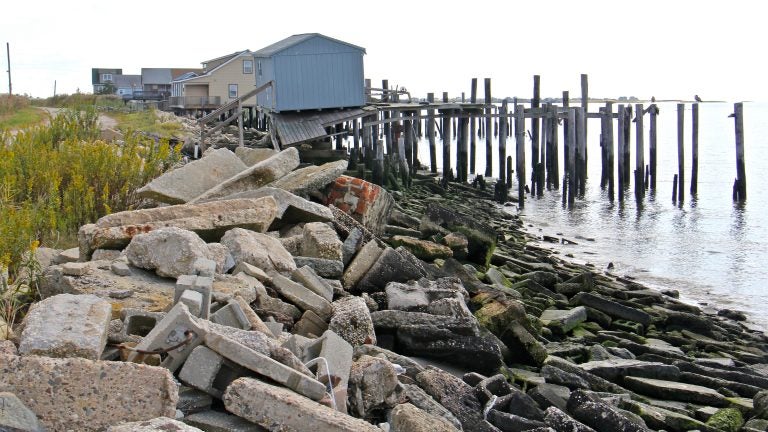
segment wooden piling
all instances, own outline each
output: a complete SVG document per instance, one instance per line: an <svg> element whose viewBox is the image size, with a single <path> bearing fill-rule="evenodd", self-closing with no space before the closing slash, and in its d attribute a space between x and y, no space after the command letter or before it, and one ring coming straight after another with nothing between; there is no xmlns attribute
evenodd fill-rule
<svg viewBox="0 0 768 432"><path fill-rule="evenodd" d="M601 128L600 137L601 161L601 169L600 186L601 190L605 188L607 183L607 172L608 168L607 163L607 146L606 142L607 134L607 125L608 119L605 113L606 111L604 107L599 107L598 111L600 115L600 124Z"/></svg>
<svg viewBox="0 0 768 432"><path fill-rule="evenodd" d="M553 105L550 108L551 124L551 152L549 153L550 165L548 174L550 174L552 178L552 182L555 190L559 189L560 185L559 175L559 151L558 147L559 135L559 127L557 110L557 106Z"/></svg>
<svg viewBox="0 0 768 432"><path fill-rule="evenodd" d="M736 149L737 176L734 188L734 200L741 202L746 201L747 195L746 179L743 122L743 103L739 102L734 104L735 133Z"/></svg>
<svg viewBox="0 0 768 432"><path fill-rule="evenodd" d="M437 168L435 134L435 126L434 109L428 109L427 112L428 117L427 120L426 131L429 144L430 152L430 171L433 173L437 173ZM434 93L427 93L427 100L430 104L434 103Z"/></svg>
<svg viewBox="0 0 768 432"><path fill-rule="evenodd" d="M672 202L675 203L677 202L678 184L678 174L673 175L672 192Z"/></svg>
<svg viewBox="0 0 768 432"><path fill-rule="evenodd" d="M624 117L625 109L624 104L618 104L618 122L617 126L618 138L617 146L618 164L618 198L621 203L623 200L623 193L625 185L624 172L624 167L625 161L624 156L625 136L624 131L625 115Z"/></svg>
<svg viewBox="0 0 768 432"><path fill-rule="evenodd" d="M645 169L644 154L644 127L643 122L644 112L642 104L635 104L636 118L636 167L635 190L636 197L639 201L644 196L645 188L644 173Z"/></svg>
<svg viewBox="0 0 768 432"><path fill-rule="evenodd" d="M653 103L649 108L650 119L649 130L649 138L650 174L650 190L655 193L656 185L656 176L657 154L657 137L656 118L659 112L658 107Z"/></svg>
<svg viewBox="0 0 768 432"><path fill-rule="evenodd" d="M485 90L486 117L485 126L486 156L485 177L492 177L492 135L490 132L492 128L492 111L491 78L484 78Z"/></svg>
<svg viewBox="0 0 768 432"><path fill-rule="evenodd" d="M408 173L412 175L415 174L414 141L412 113L408 111L403 112L403 130L405 149L404 159L407 161ZM407 187L409 185L405 184L403 185ZM409 181L410 177L408 177Z"/></svg>
<svg viewBox="0 0 768 432"><path fill-rule="evenodd" d="M551 174L551 164L550 160L551 154L551 126L550 107L550 103L545 103L543 107L542 127L541 125L542 133L541 156L542 164L544 168L542 172L544 173L544 177L543 181L546 185L548 191L552 189Z"/></svg>
<svg viewBox="0 0 768 432"><path fill-rule="evenodd" d="M506 149L507 127L507 119L508 103L505 98L500 109L498 143L499 165L499 180L500 184L505 185L506 183L506 170L507 172L506 163Z"/></svg>
<svg viewBox="0 0 768 432"><path fill-rule="evenodd" d="M540 153L539 144L540 119L534 114L531 119L531 165L532 169L531 178L531 194L534 195L539 183L538 177L540 173L538 168L540 160L539 151ZM540 75L533 75L533 96L531 100L531 107L533 111L540 106Z"/></svg>
<svg viewBox="0 0 768 432"><path fill-rule="evenodd" d="M581 106L584 111L584 130L583 134L585 138L585 144L583 158L584 162L584 166L586 167L588 155L587 154L586 142L587 132L588 107L589 103L588 88L588 74L581 74ZM585 171L585 175L584 182L586 179L586 168Z"/></svg>
<svg viewBox="0 0 768 432"><path fill-rule="evenodd" d="M514 112L515 120L516 161L518 188L518 204L520 209L524 208L526 178L525 173L525 155L524 151L525 141L525 130L524 107L516 103Z"/></svg>
<svg viewBox="0 0 768 432"><path fill-rule="evenodd" d="M476 139L476 119L473 114L470 118L470 128L469 132L470 137L469 152L470 152L469 171L470 173L474 174L476 170L476 148L477 144ZM470 101L473 105L477 103L477 78L472 78L471 83L471 88Z"/></svg>
<svg viewBox="0 0 768 432"><path fill-rule="evenodd" d="M451 110L443 110L443 122L442 133L443 155L442 165L443 173L443 178L452 179L451 168L450 148L451 136L452 136L451 127L452 123L451 118ZM444 93L444 99L447 99L447 93Z"/></svg>
<svg viewBox="0 0 768 432"><path fill-rule="evenodd" d="M354 155L355 156L351 157L353 164L357 164L361 159L360 141L360 137L359 120L355 118L352 123L353 125L353 135L354 151Z"/></svg>
<svg viewBox="0 0 768 432"><path fill-rule="evenodd" d="M606 160L608 168L607 177L608 192L610 201L613 202L615 194L614 186L615 182L614 171L615 166L614 163L614 145L613 122L613 112L612 103L608 102L605 107L605 112L607 119L605 144L606 146Z"/></svg>
<svg viewBox="0 0 768 432"><path fill-rule="evenodd" d="M576 172L577 121L577 116L576 109L572 108L568 110L568 126L569 130L568 135L568 174L568 204L569 208L572 207L575 199L577 173Z"/></svg>
<svg viewBox="0 0 768 432"><path fill-rule="evenodd" d="M583 107L579 107L576 111L576 161L575 165L576 169L576 192L581 196L585 195L586 173L586 162L585 158L586 154L586 129L587 117Z"/></svg>
<svg viewBox="0 0 768 432"><path fill-rule="evenodd" d="M510 155L511 156L507 156L506 163L506 185L507 189L510 189L512 180L511 181L513 169L512 171L512 156ZM508 128L508 133L511 128L511 121Z"/></svg>
<svg viewBox="0 0 768 432"><path fill-rule="evenodd" d="M624 111L620 115L624 116L623 130L624 136L623 156L624 160L624 171L623 175L624 179L624 187L629 188L631 180L630 172L631 170L631 130L632 108L631 104L624 107Z"/></svg>
<svg viewBox="0 0 768 432"><path fill-rule="evenodd" d="M391 122L384 122L383 127L384 137L386 145L387 154L392 154L396 153L393 143ZM382 83L382 102L386 103L390 101L390 98L388 90L388 80L383 78ZM382 114L384 121L388 120L391 116L391 112L388 110L384 110Z"/></svg>
<svg viewBox="0 0 768 432"><path fill-rule="evenodd" d="M569 136L570 126L569 128L567 113L569 109L569 104L570 100L568 91L563 91L562 96L562 101L564 112L566 113L566 117L564 120L563 128L564 140L564 155L563 153L564 162L563 169L564 173L564 177L568 175L568 170L570 165L569 158L570 153L569 150L569 145L570 141Z"/></svg>
<svg viewBox="0 0 768 432"><path fill-rule="evenodd" d="M468 181L468 145L470 132L469 125L469 119L466 115L462 115L458 122L460 131L459 136L459 141L457 145L459 151L457 161L457 173L460 173L458 177L460 182L465 183Z"/></svg>
<svg viewBox="0 0 768 432"><path fill-rule="evenodd" d="M684 116L685 104L677 104L677 130L678 152L678 198L681 205L684 201L684 165Z"/></svg>
<svg viewBox="0 0 768 432"><path fill-rule="evenodd" d="M697 194L698 166L698 134L699 104L697 103L692 104L692 157L691 178L690 193L694 198Z"/></svg>
<svg viewBox="0 0 768 432"><path fill-rule="evenodd" d="M384 184L384 143L379 138L378 124L372 127L372 143L374 147L374 161L372 169L372 182L383 187Z"/></svg>

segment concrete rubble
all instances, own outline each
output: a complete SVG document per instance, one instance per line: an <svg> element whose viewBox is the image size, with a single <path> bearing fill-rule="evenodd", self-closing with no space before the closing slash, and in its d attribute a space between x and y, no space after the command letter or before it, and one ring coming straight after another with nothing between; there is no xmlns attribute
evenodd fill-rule
<svg viewBox="0 0 768 432"><path fill-rule="evenodd" d="M768 430L768 337L744 325L738 313L709 314L672 296L615 275L565 261L523 232L520 217L503 212L484 191L449 184L448 193L431 178L419 179L406 193L392 192L345 173L346 161L299 168L296 150L240 149L235 153L220 148L149 183L139 193L167 205L113 214L80 228L78 250L52 251L44 264L39 301L0 343L0 430L100 430L463 431L535 430L539 431ZM23 423L2 417L7 406L18 407Z"/></svg>

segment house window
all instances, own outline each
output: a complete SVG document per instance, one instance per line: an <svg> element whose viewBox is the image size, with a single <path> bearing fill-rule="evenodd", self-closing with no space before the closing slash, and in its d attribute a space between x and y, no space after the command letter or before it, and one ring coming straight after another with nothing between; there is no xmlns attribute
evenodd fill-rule
<svg viewBox="0 0 768 432"><path fill-rule="evenodd" d="M253 60L243 60L243 74L253 74Z"/></svg>
<svg viewBox="0 0 768 432"><path fill-rule="evenodd" d="M236 84L229 84L228 88L229 98L231 98L233 99L238 97L238 85Z"/></svg>
<svg viewBox="0 0 768 432"><path fill-rule="evenodd" d="M262 76L262 65L261 61L258 61L258 75L261 76Z"/></svg>
<svg viewBox="0 0 768 432"><path fill-rule="evenodd" d="M103 75L102 73L101 80L103 82L110 82L114 79L113 78L112 74L108 73L104 73Z"/></svg>

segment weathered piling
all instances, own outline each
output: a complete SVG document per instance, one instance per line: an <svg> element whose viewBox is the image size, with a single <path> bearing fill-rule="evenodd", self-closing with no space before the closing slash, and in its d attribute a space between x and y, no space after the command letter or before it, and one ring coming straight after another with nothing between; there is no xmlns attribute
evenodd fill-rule
<svg viewBox="0 0 768 432"><path fill-rule="evenodd" d="M607 123L605 132L606 136L604 141L606 148L606 161L608 169L607 172L607 179L609 200L613 202L615 193L614 186L615 181L614 174L614 146L613 144L614 140L613 127L613 112L612 103L608 102L605 107L605 112L607 119Z"/></svg>
<svg viewBox="0 0 768 432"><path fill-rule="evenodd" d="M625 139L624 128L625 118L624 114L625 112L625 108L623 104L619 104L618 107L617 128L618 136L617 148L618 162L618 196L619 202L623 202L623 193L625 185L624 171L625 163L624 155Z"/></svg>
<svg viewBox="0 0 768 432"><path fill-rule="evenodd" d="M659 112L658 107L653 103L648 109L650 117L649 130L649 140L650 172L650 190L655 193L656 185L656 176L657 154L657 136L656 119Z"/></svg>
<svg viewBox="0 0 768 432"><path fill-rule="evenodd" d="M581 74L580 78L581 82L581 106L583 110L584 114L584 133L585 141L586 143L587 132L587 117L589 101L588 90L588 74ZM586 144L585 145L583 157L585 167L586 166L588 157L586 150ZM586 178L586 170L585 172L585 180Z"/></svg>
<svg viewBox="0 0 768 432"><path fill-rule="evenodd" d="M498 145L499 163L499 184L506 185L506 148L507 126L507 120L508 103L506 99L502 102L502 105L500 110L499 125Z"/></svg>
<svg viewBox="0 0 768 432"><path fill-rule="evenodd" d="M359 120L355 118L352 122L353 128L353 136L354 154L351 162L355 164L361 160L360 137L360 133Z"/></svg>
<svg viewBox="0 0 768 432"><path fill-rule="evenodd" d="M374 147L374 161L372 169L372 181L376 184L380 186L384 184L384 143L379 138L378 125L374 125L372 128L372 144ZM376 119L376 115L371 118L374 122Z"/></svg>
<svg viewBox="0 0 768 432"><path fill-rule="evenodd" d="M403 112L403 131L405 147L405 159L408 165L408 170L410 174L415 174L415 163L416 158L415 153L415 145L412 116L411 112L405 111L407 112Z"/></svg>
<svg viewBox="0 0 768 432"><path fill-rule="evenodd" d="M606 115L606 111L604 107L599 108L601 131L600 136L601 158L601 172L600 185L601 189L605 189L607 182L607 172L608 168L607 161L607 146L606 142L607 134L607 123L612 120Z"/></svg>
<svg viewBox="0 0 768 432"><path fill-rule="evenodd" d="M586 125L587 121L586 114L583 107L579 107L576 111L576 185L578 194L582 197L585 193L586 177Z"/></svg>
<svg viewBox="0 0 768 432"><path fill-rule="evenodd" d="M567 114L569 108L569 104L570 100L568 91L563 91L562 96L562 101L564 112L566 113L566 117L564 120L563 128L564 140L564 152L563 156L564 160L564 177L568 175L568 170L570 165L569 158L570 153L569 150L569 145L570 141L569 136L569 126Z"/></svg>
<svg viewBox="0 0 768 432"><path fill-rule="evenodd" d="M550 161L550 166L547 173L552 177L552 184L556 190L560 188L559 179L559 158L558 154L559 128L557 109L557 106L553 105L550 107L551 127L551 151L547 153Z"/></svg>
<svg viewBox="0 0 768 432"><path fill-rule="evenodd" d="M623 152L622 156L624 160L623 166L624 168L623 178L624 176L624 186L628 188L631 180L630 172L631 162L631 125L632 109L631 105L625 106L622 114L624 118L623 127L624 141Z"/></svg>
<svg viewBox="0 0 768 432"><path fill-rule="evenodd" d="M531 195L537 194L536 193L539 183L538 175L540 175L539 168L540 159L539 156L539 142L540 122L536 112L540 105L540 75L533 75L533 96L531 100L531 107L533 114L531 120L531 166L532 170L531 175Z"/></svg>
<svg viewBox="0 0 768 432"><path fill-rule="evenodd" d="M550 167L551 147L551 130L550 105L549 103L545 103L542 110L542 127L541 162L543 166L542 174L544 173L543 180L548 191L552 188Z"/></svg>
<svg viewBox="0 0 768 432"><path fill-rule="evenodd" d="M568 206L571 208L574 202L577 184L576 183L576 159L577 123L577 115L575 109L568 109L568 126L569 130L568 137L568 168L567 172L568 182Z"/></svg>
<svg viewBox="0 0 768 432"><path fill-rule="evenodd" d="M672 192L672 202L675 203L677 202L678 184L678 174L673 175Z"/></svg>
<svg viewBox="0 0 768 432"><path fill-rule="evenodd" d="M685 167L684 158L684 116L685 104L677 104L677 130L678 152L678 189L677 193L680 204L684 203L684 165Z"/></svg>
<svg viewBox="0 0 768 432"><path fill-rule="evenodd" d="M457 172L460 170L459 181L466 183L468 179L468 143L471 132L469 128L469 119L466 115L462 115L459 119L459 141L457 145L459 152L457 160Z"/></svg>
<svg viewBox="0 0 768 432"><path fill-rule="evenodd" d="M443 157L442 164L444 177L450 179L451 175L450 148L451 136L452 136L451 127L452 122L451 119L451 110L442 110L443 119L442 126L442 131ZM443 102L448 103L448 96L447 92L443 92Z"/></svg>
<svg viewBox="0 0 768 432"><path fill-rule="evenodd" d="M492 128L492 111L491 78L484 78L485 90L486 117L485 128L486 154L486 162L485 177L492 177L492 135L490 132Z"/></svg>
<svg viewBox="0 0 768 432"><path fill-rule="evenodd" d="M476 139L476 119L474 115L470 117L470 154L469 169L470 173L474 174L476 170L476 148L477 144ZM471 86L470 101L473 105L477 103L477 78L472 78L471 82Z"/></svg>
<svg viewBox="0 0 768 432"><path fill-rule="evenodd" d="M392 138L391 124L387 121L391 116L390 111L384 109L382 116L384 121L383 127L384 137L386 144L387 153L392 155L395 150L393 145ZM388 80L383 78L382 83L382 102L389 102L390 99L388 89Z"/></svg>
<svg viewBox="0 0 768 432"><path fill-rule="evenodd" d="M645 172L644 151L644 127L643 122L644 112L642 104L636 104L635 109L636 115L635 119L636 123L636 164L635 173L635 191L636 199L641 200L644 195L645 191L644 170Z"/></svg>
<svg viewBox="0 0 768 432"><path fill-rule="evenodd" d="M516 103L514 112L515 120L516 162L518 189L518 204L520 209L524 208L525 190L526 177L525 176L525 155L524 151L525 139L525 128L524 109L522 105L517 105Z"/></svg>
<svg viewBox="0 0 768 432"><path fill-rule="evenodd" d="M737 165L737 177L734 186L733 199L740 202L746 201L747 195L744 144L743 119L743 104L740 102L734 104L734 112L733 114L735 122L736 159Z"/></svg>
<svg viewBox="0 0 768 432"><path fill-rule="evenodd" d="M693 197L695 197L697 193L698 167L698 134L699 104L695 102L692 106L692 156L691 179L690 192Z"/></svg>
<svg viewBox="0 0 768 432"><path fill-rule="evenodd" d="M506 163L506 184L507 190L511 188L512 169L512 156L507 156ZM509 134L509 129L513 129L511 128L511 124L510 122L510 127L508 128L508 132Z"/></svg>
<svg viewBox="0 0 768 432"><path fill-rule="evenodd" d="M436 145L435 138L435 126L434 109L428 109L427 111L428 119L427 117L426 131L429 144L430 154L430 171L433 173L437 173ZM427 100L430 104L434 103L434 93L427 93Z"/></svg>

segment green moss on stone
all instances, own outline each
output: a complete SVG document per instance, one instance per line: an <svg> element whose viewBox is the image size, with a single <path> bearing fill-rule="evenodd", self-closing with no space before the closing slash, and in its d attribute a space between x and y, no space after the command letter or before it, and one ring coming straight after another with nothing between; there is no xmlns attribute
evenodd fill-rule
<svg viewBox="0 0 768 432"><path fill-rule="evenodd" d="M737 432L744 423L743 416L739 410L734 408L723 408L716 412L707 420L706 424L712 427L720 429L727 432Z"/></svg>

